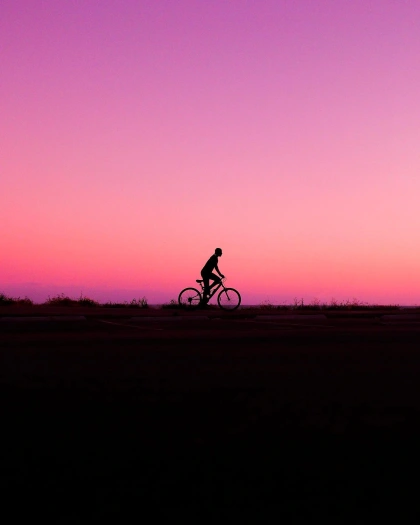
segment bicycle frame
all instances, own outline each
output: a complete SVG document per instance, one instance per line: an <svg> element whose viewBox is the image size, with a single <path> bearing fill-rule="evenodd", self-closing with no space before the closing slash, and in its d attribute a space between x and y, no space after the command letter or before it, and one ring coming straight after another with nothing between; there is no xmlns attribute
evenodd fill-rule
<svg viewBox="0 0 420 525"><path fill-rule="evenodd" d="M208 301L212 298L221 287L225 290L224 282L227 278L222 278L219 283L210 286L210 294L207 300ZM198 284L200 284L201 288L201 293L204 300L204 287L203 280L197 280Z"/></svg>

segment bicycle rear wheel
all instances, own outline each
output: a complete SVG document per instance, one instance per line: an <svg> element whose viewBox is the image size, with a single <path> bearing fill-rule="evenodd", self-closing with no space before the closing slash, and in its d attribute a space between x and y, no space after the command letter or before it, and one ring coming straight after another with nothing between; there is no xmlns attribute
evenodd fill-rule
<svg viewBox="0 0 420 525"><path fill-rule="evenodd" d="M202 299L201 294L197 289L193 288L187 288L183 290L179 293L178 301L179 305L183 308L189 309L193 309L199 307L201 303Z"/></svg>
<svg viewBox="0 0 420 525"><path fill-rule="evenodd" d="M232 288L224 288L219 294L217 300L220 308L224 310L234 310L238 308L241 302L241 297L238 291Z"/></svg>

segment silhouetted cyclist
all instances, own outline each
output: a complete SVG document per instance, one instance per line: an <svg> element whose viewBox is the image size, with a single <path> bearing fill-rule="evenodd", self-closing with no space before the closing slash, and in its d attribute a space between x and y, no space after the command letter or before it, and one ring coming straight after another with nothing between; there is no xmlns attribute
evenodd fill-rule
<svg viewBox="0 0 420 525"><path fill-rule="evenodd" d="M214 286L219 283L224 276L219 270L218 265L218 257L222 255L222 250L216 247L214 255L212 255L206 263L201 271L201 275L203 279L204 283L204 300L206 301L210 293L210 288ZM210 280L214 281L210 287L209 283ZM215 269L219 276L212 272Z"/></svg>

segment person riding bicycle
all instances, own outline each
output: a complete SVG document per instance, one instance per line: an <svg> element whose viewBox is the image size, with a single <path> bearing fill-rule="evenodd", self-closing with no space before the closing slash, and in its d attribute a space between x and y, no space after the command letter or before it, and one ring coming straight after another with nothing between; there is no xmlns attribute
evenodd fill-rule
<svg viewBox="0 0 420 525"><path fill-rule="evenodd" d="M204 285L204 301L208 300L208 296L210 295L210 288L214 286L219 283L224 276L219 270L218 265L218 257L222 256L222 248L216 248L214 255L211 256L204 266L201 271L201 275L203 279ZM210 287L209 283L210 280L214 281ZM219 276L212 272L215 269Z"/></svg>

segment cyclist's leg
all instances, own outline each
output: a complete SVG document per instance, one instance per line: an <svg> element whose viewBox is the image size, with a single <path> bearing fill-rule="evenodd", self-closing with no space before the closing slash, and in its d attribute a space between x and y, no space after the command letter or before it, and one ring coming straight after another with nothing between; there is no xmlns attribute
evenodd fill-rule
<svg viewBox="0 0 420 525"><path fill-rule="evenodd" d="M216 286L221 282L221 278L217 275L213 273L211 273L209 277L213 281L210 287L210 289Z"/></svg>
<svg viewBox="0 0 420 525"><path fill-rule="evenodd" d="M202 272L201 275L203 279L204 289L204 298L209 295L210 291L209 281L210 277L210 274L207 274Z"/></svg>

